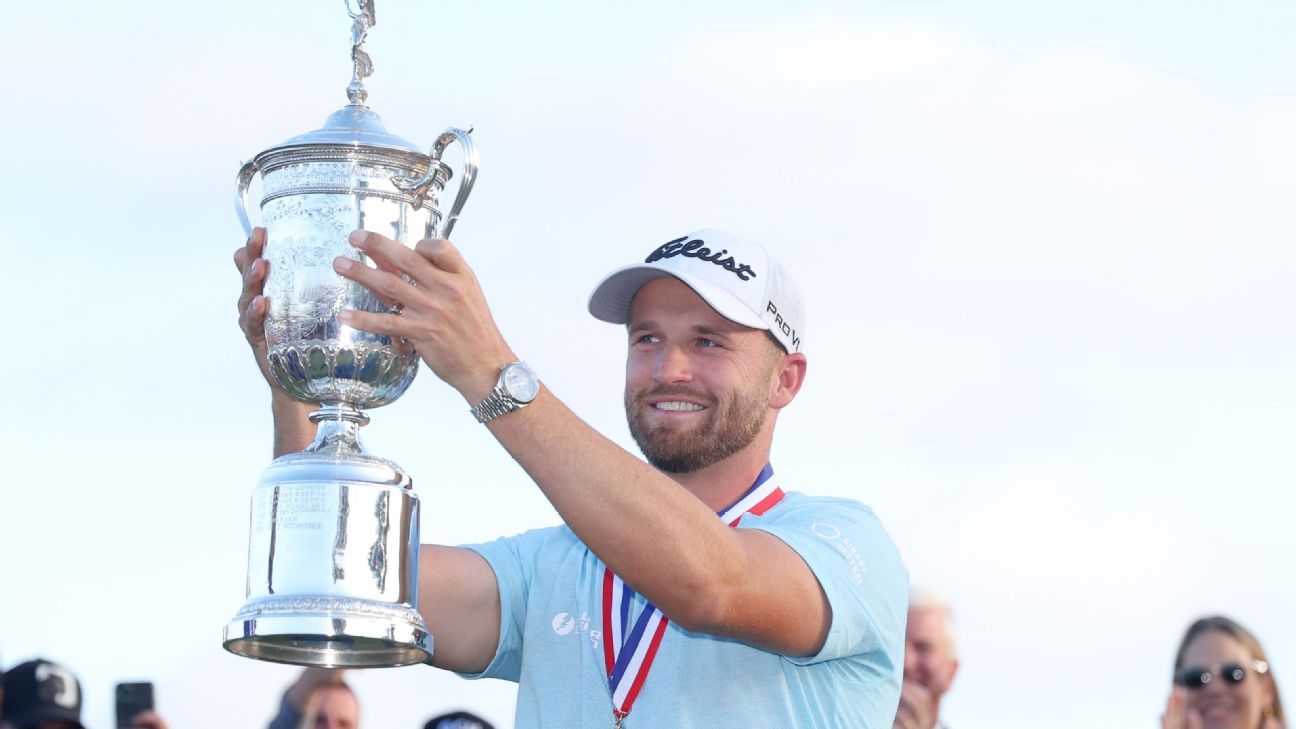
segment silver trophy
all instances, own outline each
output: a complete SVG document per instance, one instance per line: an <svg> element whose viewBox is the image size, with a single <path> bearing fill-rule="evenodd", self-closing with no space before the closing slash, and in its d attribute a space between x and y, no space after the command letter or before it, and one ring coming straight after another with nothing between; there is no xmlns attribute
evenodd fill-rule
<svg viewBox="0 0 1296 729"><path fill-rule="evenodd" d="M265 470L252 498L245 604L224 630L224 648L239 655L276 662L339 667L397 666L428 661L432 654L432 639L418 610L419 502L408 475L394 462L365 453L358 429L369 421L364 411L397 400L414 380L420 358L406 342L340 325L336 314L345 309L379 312L392 310L367 289L335 274L331 261L340 255L374 265L347 242L349 233L359 228L377 232L411 247L423 237L447 238L471 190L477 169L477 154L468 132L450 128L436 140L429 154L387 131L378 115L367 107L363 81L373 70L362 45L375 20L372 0L354 6L350 0L345 4L352 19L353 80L346 90L351 103L329 117L323 127L261 152L238 171L235 206L246 233L252 233L246 209L249 186L256 173L262 176L261 214L268 232L264 256L268 260L266 336L270 369L277 384L295 399L321 405L311 416L318 435L304 452L279 457ZM453 142L461 144L464 162L458 193L444 217L437 202L452 173L440 156Z"/></svg>

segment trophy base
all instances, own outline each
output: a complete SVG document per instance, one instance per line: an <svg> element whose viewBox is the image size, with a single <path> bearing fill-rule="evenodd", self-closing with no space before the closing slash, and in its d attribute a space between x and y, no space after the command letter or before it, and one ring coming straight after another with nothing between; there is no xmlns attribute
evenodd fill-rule
<svg viewBox="0 0 1296 729"><path fill-rule="evenodd" d="M327 615L281 615L257 617L237 617L225 627L223 647L235 654L255 659L289 664L338 668L394 667L430 662L433 654L433 639L421 622L341 614Z"/></svg>

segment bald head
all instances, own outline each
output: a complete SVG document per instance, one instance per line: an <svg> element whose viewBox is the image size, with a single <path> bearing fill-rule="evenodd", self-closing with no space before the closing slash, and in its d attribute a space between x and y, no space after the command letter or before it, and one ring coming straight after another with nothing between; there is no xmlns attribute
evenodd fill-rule
<svg viewBox="0 0 1296 729"><path fill-rule="evenodd" d="M356 729L359 722L359 708L357 699L351 689L345 683L331 683L316 688L308 701L302 726L311 729Z"/></svg>

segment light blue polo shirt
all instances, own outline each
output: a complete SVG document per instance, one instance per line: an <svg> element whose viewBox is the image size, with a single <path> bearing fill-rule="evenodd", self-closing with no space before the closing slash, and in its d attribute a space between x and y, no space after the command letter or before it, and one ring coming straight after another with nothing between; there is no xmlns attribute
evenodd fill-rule
<svg viewBox="0 0 1296 729"><path fill-rule="evenodd" d="M625 725L625 729L727 727L784 729L891 728L900 692L909 579L895 546L871 510L858 502L789 492L779 504L762 516L745 515L737 527L766 530L792 547L810 566L832 605L832 624L823 649L812 657L785 657L732 640L687 631L670 622L656 658ZM603 565L566 526L531 531L469 548L483 555L496 574L501 600L500 640L495 657L485 671L466 678L491 677L519 682L516 729L609 729L614 721L603 652L601 593ZM637 596L631 619L643 608L643 597Z"/></svg>

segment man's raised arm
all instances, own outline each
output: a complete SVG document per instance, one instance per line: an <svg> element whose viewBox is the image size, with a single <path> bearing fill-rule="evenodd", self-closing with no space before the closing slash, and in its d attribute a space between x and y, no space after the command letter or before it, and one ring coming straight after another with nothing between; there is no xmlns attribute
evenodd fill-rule
<svg viewBox="0 0 1296 729"><path fill-rule="evenodd" d="M621 578L685 629L727 636L786 655L811 656L823 646L832 620L830 605L812 570L796 551L770 534L752 529L730 530L715 516L728 492L735 499L765 465L773 423L760 433L755 446L696 475L724 487L711 494L703 484L689 490L594 431L544 388L530 406L491 421L490 430L532 477L579 539ZM351 243L380 264L375 269L342 257L334 260L335 271L404 306L399 315L345 310L338 319L359 329L408 339L435 373L475 405L491 394L502 366L518 359L497 329L474 274L449 241L424 240L413 251L379 235L357 231ZM696 347L723 359L752 385L766 407L776 410L791 402L805 374L805 357L783 353L766 373L753 372L757 342L767 343L764 332L716 323L703 332L656 329L644 335L645 344L656 345L660 338L669 339L664 367L677 369L670 379L691 376L675 362Z"/></svg>

